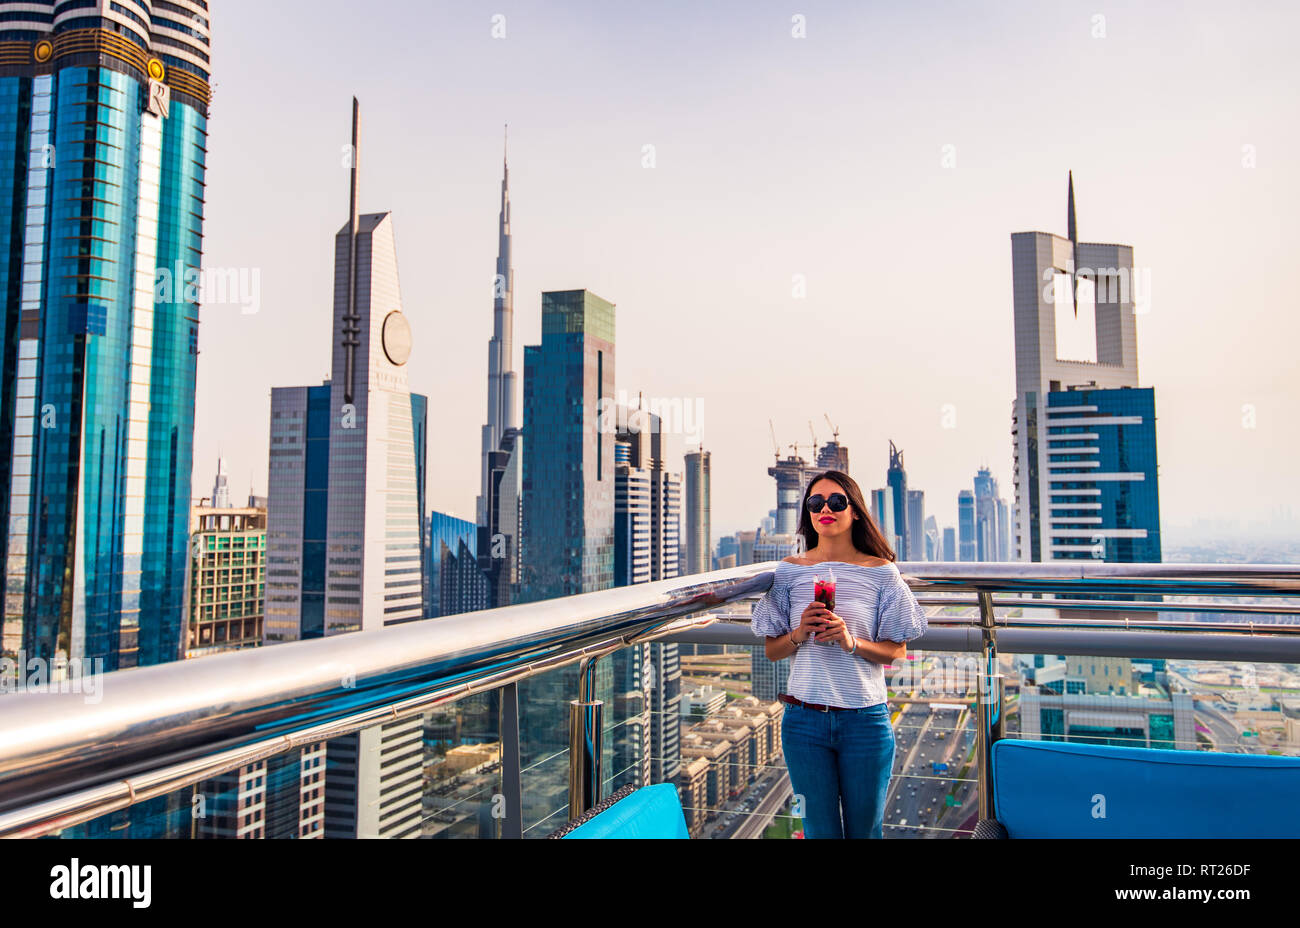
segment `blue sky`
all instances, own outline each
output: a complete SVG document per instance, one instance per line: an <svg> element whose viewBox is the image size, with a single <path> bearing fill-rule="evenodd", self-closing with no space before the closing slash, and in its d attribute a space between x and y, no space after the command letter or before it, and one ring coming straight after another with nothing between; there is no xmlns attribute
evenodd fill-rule
<svg viewBox="0 0 1300 928"><path fill-rule="evenodd" d="M956 494L987 463L1011 498L1010 414L1014 388L1009 234L1032 229L1065 234L1066 171L1074 170L1081 239L1132 244L1137 265L1151 268L1152 311L1138 320L1140 381L1156 389L1163 517L1166 524L1300 507L1294 474L1300 382L1294 372L1300 308L1288 271L1300 244L1295 220L1298 68L1292 44L1300 14L1288 3L917 3L913 4L265 2L212 0L215 98L211 116L205 265L260 269L262 305L256 315L219 305L202 311L194 495L208 495L218 449L227 457L233 490L265 492L270 387L319 382L329 371L332 235L346 218L347 176L340 163L353 93L363 102L362 209L394 211L404 304L414 332L411 388L431 395L429 505L472 518L485 387L503 123L509 122L516 279L516 354L539 340L541 291L586 287L617 304L617 380L623 390L700 404L713 466L714 536L753 526L774 504L769 417L782 445L825 437L830 414L864 488L883 485L890 438L904 449L910 477L941 524L955 524ZM792 37L794 15L804 16L806 38Z"/></svg>

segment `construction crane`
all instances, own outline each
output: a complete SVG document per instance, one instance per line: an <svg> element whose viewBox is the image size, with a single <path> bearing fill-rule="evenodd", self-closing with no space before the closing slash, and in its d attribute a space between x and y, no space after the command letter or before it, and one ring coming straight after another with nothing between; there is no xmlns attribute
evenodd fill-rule
<svg viewBox="0 0 1300 928"><path fill-rule="evenodd" d="M810 435L812 439L812 447L815 456L818 445L817 446L817 441L811 420L810 419L808 423L810 431Z"/></svg>
<svg viewBox="0 0 1300 928"><path fill-rule="evenodd" d="M780 447L776 439L774 427L772 420L769 418L769 426L771 433L772 440L774 448L774 457L779 463L780 453Z"/></svg>
<svg viewBox="0 0 1300 928"><path fill-rule="evenodd" d="M838 444L838 437L839 431L829 418L829 414L823 414L828 424L831 428L833 432L833 442Z"/></svg>

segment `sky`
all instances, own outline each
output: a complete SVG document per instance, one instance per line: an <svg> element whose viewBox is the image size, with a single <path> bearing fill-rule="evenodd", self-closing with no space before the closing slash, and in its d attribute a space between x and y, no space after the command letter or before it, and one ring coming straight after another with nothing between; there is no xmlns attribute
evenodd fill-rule
<svg viewBox="0 0 1300 928"><path fill-rule="evenodd" d="M362 102L361 210L393 212L404 308L413 329L410 388L430 395L428 506L472 520L478 486L504 125L508 123L515 276L515 364L522 380L523 345L540 343L540 292L585 287L616 304L617 388L692 411L675 441L685 449L699 433L712 456L712 536L753 528L775 505L772 428L781 447L827 440L833 421L863 490L884 485L890 439L903 449L910 487L926 491L927 514L955 526L957 493L987 464L1010 501L1014 380L1010 234L1031 229L1065 235L1067 171L1074 174L1080 240L1129 244L1151 280L1150 310L1138 318L1139 383L1155 388L1162 520L1166 529L1205 520L1263 521L1298 512L1299 300L1288 270L1300 248L1297 172L1300 8L1291 3L1027 2L874 4L737 2L649 4L302 0L214 0L204 267L242 270L258 299L218 302L201 309L193 496L210 496L218 453L226 459L233 497L266 491L270 387L320 383L329 371L333 236L346 220L351 96Z"/></svg>

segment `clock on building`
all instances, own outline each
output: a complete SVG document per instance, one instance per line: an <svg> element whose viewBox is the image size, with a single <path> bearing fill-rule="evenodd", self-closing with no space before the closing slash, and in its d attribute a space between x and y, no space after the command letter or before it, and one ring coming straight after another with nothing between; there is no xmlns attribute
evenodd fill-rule
<svg viewBox="0 0 1300 928"><path fill-rule="evenodd" d="M402 312L394 310L385 317L382 328L382 343L383 349L390 362L398 366L404 365L409 358L412 344L410 326Z"/></svg>

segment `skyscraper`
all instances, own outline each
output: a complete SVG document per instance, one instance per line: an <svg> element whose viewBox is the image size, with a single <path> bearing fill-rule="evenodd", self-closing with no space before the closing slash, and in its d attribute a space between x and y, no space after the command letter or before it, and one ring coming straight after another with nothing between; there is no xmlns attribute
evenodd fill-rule
<svg viewBox="0 0 1300 928"><path fill-rule="evenodd" d="M907 535L908 541L906 559L916 561L926 560L924 538L925 537L924 492L917 490L907 490Z"/></svg>
<svg viewBox="0 0 1300 928"><path fill-rule="evenodd" d="M616 537L615 584L626 585L676 577L676 560L661 557L656 569L651 539L658 538L663 549L671 548L679 513L672 491L677 485L678 475L664 471L661 417L639 408L616 407ZM618 651L614 657L616 697L614 730L618 731L615 748L618 768L646 769L651 783L666 782L676 776L680 768L680 673L679 645L669 642L653 642ZM633 681L644 691L642 703L617 695L621 680L630 694ZM654 486L670 491L659 507L651 504ZM644 708L644 719L636 715Z"/></svg>
<svg viewBox="0 0 1300 928"><path fill-rule="evenodd" d="M934 516L927 516L924 521L925 531L925 561L941 561L943 554L943 544L937 521Z"/></svg>
<svg viewBox="0 0 1300 928"><path fill-rule="evenodd" d="M655 459L660 462L652 471L652 517L656 530L652 535L652 576L654 580L671 579L680 575L681 562L679 555L682 495L682 473L668 471L663 459Z"/></svg>
<svg viewBox="0 0 1300 928"><path fill-rule="evenodd" d="M523 483L522 594L529 601L605 589L613 585L614 551L615 424L602 422L614 392L615 306L586 290L542 293L542 344L525 347Z"/></svg>
<svg viewBox="0 0 1300 928"><path fill-rule="evenodd" d="M797 533L802 515L800 508L804 493L810 481L820 472L834 468L848 474L849 462L848 448L838 442L838 430L833 439L817 448L814 441L815 463L810 463L797 453L797 446L792 446L792 453L783 459L777 449L774 465L766 472L777 480L777 509L773 511L774 525L763 529L770 534L792 535Z"/></svg>
<svg viewBox="0 0 1300 928"><path fill-rule="evenodd" d="M616 414L613 407L614 380L615 306L584 289L542 293L542 343L524 349L524 431L522 471L521 601L533 601L605 589L614 585L615 554ZM519 691L522 761L529 771L524 775L525 828L551 821L567 809L567 764L556 760L568 746L568 705L577 693L577 667L567 667L522 681ZM594 696L613 707L613 660L597 661ZM606 776L613 774L613 740L606 737L603 757ZM616 713L606 711L606 731Z"/></svg>
<svg viewBox="0 0 1300 928"><path fill-rule="evenodd" d="M889 453L889 465L887 473L887 484L890 491L897 554L900 559L911 559L907 517L907 480L903 460L903 453L890 440Z"/></svg>
<svg viewBox="0 0 1300 928"><path fill-rule="evenodd" d="M765 652L765 644L751 645L751 692L754 697L767 702L776 700L779 694L786 692L792 659L788 657L773 661L768 659Z"/></svg>
<svg viewBox="0 0 1300 928"><path fill-rule="evenodd" d="M204 815L194 817L192 835L196 838L308 839L324 837L325 799L320 790L325 764L325 744L316 744L259 760L197 784L193 798L202 798Z"/></svg>
<svg viewBox="0 0 1300 928"><path fill-rule="evenodd" d="M651 677L648 693L648 705L650 724L650 783L672 782L681 770L680 716L681 669L678 643L658 641L648 643Z"/></svg>
<svg viewBox="0 0 1300 928"><path fill-rule="evenodd" d="M781 459L778 452L774 465L768 468L767 474L775 478L777 486L777 505L775 520L775 533L784 535L797 533L801 515L800 507L809 472L807 462L797 454L788 455L785 459Z"/></svg>
<svg viewBox="0 0 1300 928"><path fill-rule="evenodd" d="M1162 562L1157 467L1154 392L1151 388L1122 388L1110 390L1078 389L1048 393L1045 414L1051 485L1052 522L1048 530L1050 559L1098 559L1115 562Z"/></svg>
<svg viewBox="0 0 1300 928"><path fill-rule="evenodd" d="M958 503L959 557L960 561L975 561L977 557L977 552L975 506L975 497L971 490L959 491Z"/></svg>
<svg viewBox="0 0 1300 928"><path fill-rule="evenodd" d="M479 527L477 549L479 566L487 579L491 606L509 605L517 575L519 540L519 480L506 477L511 470L518 471L520 462L519 426L516 403L516 374L513 368L513 272L509 190L508 160L503 157L496 267L493 303L493 334L488 347L488 381L487 418L482 430L481 486L476 505L476 519Z"/></svg>
<svg viewBox="0 0 1300 928"><path fill-rule="evenodd" d="M211 507L216 508L231 508L231 503L228 482L228 478L224 470L224 461L219 456L217 469L211 501Z"/></svg>
<svg viewBox="0 0 1300 928"><path fill-rule="evenodd" d="M886 540L900 558L904 557L903 552L899 549L898 532L895 526L894 506L892 489L886 488L879 488L870 491L870 499L871 515Z"/></svg>
<svg viewBox="0 0 1300 928"><path fill-rule="evenodd" d="M817 468L822 471L832 469L838 470L844 473L849 473L849 450L838 442L838 431L836 431L834 439L820 447L817 454Z"/></svg>
<svg viewBox="0 0 1300 928"><path fill-rule="evenodd" d="M613 672L613 704L607 708L619 721L611 730L614 767L609 773L609 790L614 791L625 786L643 787L650 784L651 766L649 691L654 678L649 659L650 643L639 643L621 649L610 656Z"/></svg>
<svg viewBox="0 0 1300 928"><path fill-rule="evenodd" d="M59 650L74 658L103 659L105 671L180 659L187 625L186 591L198 318L197 284L202 250L209 91L207 4L178 0L165 11L144 5L136 13L108 0L38 4L3 1L0 7L0 274L6 309L0 377L0 555L4 588L3 650L49 659Z"/></svg>
<svg viewBox="0 0 1300 928"><path fill-rule="evenodd" d="M640 458L633 459L633 443L620 437L615 444L615 585L622 586L648 582L651 578L651 473Z"/></svg>
<svg viewBox="0 0 1300 928"><path fill-rule="evenodd" d="M208 507L195 506L191 511L192 544L191 552L190 614L186 658L222 651L261 645L264 607L266 511L260 508Z"/></svg>
<svg viewBox="0 0 1300 928"><path fill-rule="evenodd" d="M424 597L422 520L427 402L409 391L406 363L411 353L411 330L402 310L391 213L359 214L358 199L360 112L353 99L350 218L336 236L331 380L318 387L273 388L268 503L266 642L270 643L377 629L422 618ZM331 740L327 747L325 836L414 837L420 832L421 717L415 716Z"/></svg>
<svg viewBox="0 0 1300 928"><path fill-rule="evenodd" d="M704 573L711 569L710 484L711 457L709 452L702 449L685 454L685 516L686 528L685 561L688 574Z"/></svg>
<svg viewBox="0 0 1300 928"><path fill-rule="evenodd" d="M1155 499L1155 466L1120 470L1086 470L1098 457L1120 459L1119 446L1107 451L1102 441L1149 443L1154 457L1154 401L1141 401L1134 392L1138 385L1135 307L1142 299L1143 276L1135 273L1131 245L1082 243L1078 239L1072 173L1069 179L1066 238L1043 232L1014 233L1012 244L1017 392L1013 414L1015 485L1014 559L1036 561L1051 560L1060 555L1074 556L1081 542L1093 549L1123 540L1150 539L1159 526L1151 517L1159 505L1148 503L1142 525L1110 523L1094 497L1135 493ZM1101 415L1102 407L1115 408L1138 404L1149 414L1139 423ZM1087 399L1070 391L1088 391ZM1118 426L1103 432L1099 425ZM1104 395L1120 390L1113 400Z"/></svg>
<svg viewBox="0 0 1300 928"><path fill-rule="evenodd" d="M478 524L435 511L429 514L428 549L426 559L426 573L428 577L428 589L425 613L426 617L438 617L491 608L488 577L481 572L477 555L477 546L479 539Z"/></svg>
<svg viewBox="0 0 1300 928"><path fill-rule="evenodd" d="M976 560L983 562L1005 560L1005 536L1007 528L1007 510L1005 502L1000 498L997 481L988 467L980 467L974 480Z"/></svg>

